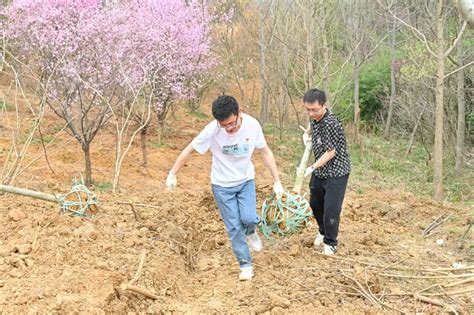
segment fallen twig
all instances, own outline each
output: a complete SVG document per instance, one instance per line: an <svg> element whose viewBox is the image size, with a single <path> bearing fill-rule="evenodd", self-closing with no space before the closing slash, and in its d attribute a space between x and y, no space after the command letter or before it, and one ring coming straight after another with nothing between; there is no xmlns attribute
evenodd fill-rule
<svg viewBox="0 0 474 315"><path fill-rule="evenodd" d="M422 279L443 279L456 278L469 277L474 276L474 273L464 274L451 275L439 276L419 276L405 275L389 274L379 273L380 277L381 276L396 278L403 278Z"/></svg>
<svg viewBox="0 0 474 315"><path fill-rule="evenodd" d="M471 221L468 227L464 233L463 234L461 238L460 239L460 240L464 240L464 239L470 230L472 226L474 221Z"/></svg>
<svg viewBox="0 0 474 315"><path fill-rule="evenodd" d="M343 276L351 280L355 283L358 288L357 289L362 295L363 296L373 304L376 306L381 307L381 305L377 299L369 292L367 292L365 288L361 285L359 281L353 277L347 275L343 273L341 273Z"/></svg>
<svg viewBox="0 0 474 315"><path fill-rule="evenodd" d="M467 289L465 290L455 291L439 293L425 293L425 295L434 296L449 296L458 295L467 294L473 292L474 292L474 289Z"/></svg>
<svg viewBox="0 0 474 315"><path fill-rule="evenodd" d="M130 291L144 295L144 296L155 300L159 298L157 295L147 290L131 285L127 284L123 286L123 290L127 290Z"/></svg>
<svg viewBox="0 0 474 315"><path fill-rule="evenodd" d="M40 225L39 225L35 234L32 244L32 250L33 254L35 252L37 248L36 248L38 237L41 227Z"/></svg>
<svg viewBox="0 0 474 315"><path fill-rule="evenodd" d="M448 220L452 215L450 214L443 219L440 219L444 216L442 215L439 217L434 221L423 231L421 235L422 237L426 237L436 228Z"/></svg>
<svg viewBox="0 0 474 315"><path fill-rule="evenodd" d="M137 281L140 276L144 263L146 255L146 251L147 250L143 249L140 260L138 269L137 270L134 277L128 284L131 285L135 282Z"/></svg>
<svg viewBox="0 0 474 315"><path fill-rule="evenodd" d="M132 280L128 283L121 286L122 290L126 291L126 290L141 294L145 296L146 297L153 299L158 299L159 297L155 294L147 290L133 285L133 283L137 281L140 276L144 264L146 253L146 252L145 248L142 252L140 259L139 265L136 273Z"/></svg>
<svg viewBox="0 0 474 315"><path fill-rule="evenodd" d="M421 235L422 237L426 235L432 228L443 216L444 215L441 215L438 217L432 222L422 231Z"/></svg>
<svg viewBox="0 0 474 315"><path fill-rule="evenodd" d="M458 314L454 306L448 304L441 301L417 294L414 294L415 299L416 299L420 301L434 305L440 306L450 310L456 314Z"/></svg>
<svg viewBox="0 0 474 315"><path fill-rule="evenodd" d="M144 207L148 207L158 209L162 208L161 207L148 204L138 203L132 203L136 206ZM117 204L129 204L132 202L130 201L116 201Z"/></svg>
<svg viewBox="0 0 474 315"><path fill-rule="evenodd" d="M329 258L346 262L349 262L356 263L368 266L380 268L383 268L384 266L367 262L357 260L348 258L343 258L339 256L335 255L328 256L318 252L315 252L315 254L326 258Z"/></svg>
<svg viewBox="0 0 474 315"><path fill-rule="evenodd" d="M462 284L472 282L474 282L474 277L466 279L451 283L445 284L441 284L441 286L446 287L452 287Z"/></svg>
<svg viewBox="0 0 474 315"><path fill-rule="evenodd" d="M386 269L399 270L407 271L430 272L442 272L446 271L451 272L470 270L474 270L474 266L468 266L460 268L432 268L434 269L426 268L417 268L401 267L395 266L401 262L398 262L388 266L384 266L379 264L371 263L348 258L344 258L336 255L328 256L318 252L315 252L315 254L327 258L329 258L345 262L355 263L372 267L378 268L382 268L382 271Z"/></svg>
<svg viewBox="0 0 474 315"><path fill-rule="evenodd" d="M128 202L124 202L118 201L117 203L121 204L125 204L129 205L134 215L135 220L140 223L142 223L143 220L140 214L136 211L134 207L134 203L133 202L129 200Z"/></svg>

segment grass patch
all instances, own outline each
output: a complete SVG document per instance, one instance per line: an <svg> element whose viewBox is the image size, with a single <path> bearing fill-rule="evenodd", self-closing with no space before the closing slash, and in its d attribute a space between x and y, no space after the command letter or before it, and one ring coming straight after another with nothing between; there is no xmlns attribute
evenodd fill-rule
<svg viewBox="0 0 474 315"><path fill-rule="evenodd" d="M45 145L47 145L51 143L54 139L54 137L50 135L43 135L43 140ZM30 144L42 144L42 141L40 137L36 137L32 139L31 140ZM27 139L27 137L25 137L21 139L20 142L22 144L26 143Z"/></svg>
<svg viewBox="0 0 474 315"><path fill-rule="evenodd" d="M432 160L430 160L427 151L421 146L413 146L411 153L407 155L405 152L409 142L402 139L388 141L376 135L363 135L361 145L350 145L350 152L353 166L352 179L357 181L358 185L367 186L377 186L389 189L402 187L411 192L418 195L429 196L433 195L433 181ZM474 169L465 166L463 176L457 177L454 173L454 168L453 157L445 153L445 159L443 165L445 197L448 201L455 202L465 202L469 200L469 196L472 192Z"/></svg>
<svg viewBox="0 0 474 315"><path fill-rule="evenodd" d="M166 143L162 142L160 143L153 143L151 146L154 148L169 148L172 146Z"/></svg>
<svg viewBox="0 0 474 315"><path fill-rule="evenodd" d="M193 116L201 120L208 120L209 118L210 117L206 114L200 111L190 111L189 113Z"/></svg>
<svg viewBox="0 0 474 315"><path fill-rule="evenodd" d="M0 110L4 110L9 111L13 109L14 107L15 106L7 103L3 100L1 100L0 103Z"/></svg>
<svg viewBox="0 0 474 315"><path fill-rule="evenodd" d="M100 191L109 191L111 190L113 185L112 184L110 181L101 182L97 182L93 181L92 184L95 189L95 190Z"/></svg>
<svg viewBox="0 0 474 315"><path fill-rule="evenodd" d="M269 123L262 125L262 130L265 135L275 134L276 132L276 125Z"/></svg>

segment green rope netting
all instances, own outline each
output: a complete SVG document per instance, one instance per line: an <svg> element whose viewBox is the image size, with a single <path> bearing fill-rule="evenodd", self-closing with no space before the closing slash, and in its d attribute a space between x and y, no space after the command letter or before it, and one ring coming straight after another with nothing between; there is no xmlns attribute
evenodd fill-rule
<svg viewBox="0 0 474 315"><path fill-rule="evenodd" d="M82 180L78 183L75 179L75 182L72 187L70 191L66 194L57 196L58 201L61 206L61 211L68 214L82 217L86 217L92 219L95 213L97 213L98 207L98 203L96 195L89 190L83 183Z"/></svg>
<svg viewBox="0 0 474 315"><path fill-rule="evenodd" d="M297 194L292 192L285 192L279 201L274 194L273 194L263 202L262 207L260 230L268 240L274 234L281 236L287 236L299 232L304 227L305 227L312 215L309 204L304 195Z"/></svg>

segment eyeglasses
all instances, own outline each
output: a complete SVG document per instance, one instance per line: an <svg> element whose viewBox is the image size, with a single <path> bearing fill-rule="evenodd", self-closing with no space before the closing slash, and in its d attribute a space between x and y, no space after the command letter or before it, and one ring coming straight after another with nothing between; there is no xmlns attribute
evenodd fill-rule
<svg viewBox="0 0 474 315"><path fill-rule="evenodd" d="M222 123L218 121L218 127L221 128L228 130L229 129L237 127L240 123L239 115L238 114L235 120L235 121L226 124L222 124Z"/></svg>
<svg viewBox="0 0 474 315"><path fill-rule="evenodd" d="M312 108L310 109L306 108L306 110L308 114L313 113L317 113L322 110L323 110L323 109L322 105L320 108Z"/></svg>

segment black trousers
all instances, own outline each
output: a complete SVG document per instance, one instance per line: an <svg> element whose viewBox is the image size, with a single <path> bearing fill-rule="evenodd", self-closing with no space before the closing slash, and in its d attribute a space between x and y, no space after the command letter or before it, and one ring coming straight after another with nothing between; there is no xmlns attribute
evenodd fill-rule
<svg viewBox="0 0 474 315"><path fill-rule="evenodd" d="M340 215L349 175L325 179L316 178L313 173L310 182L310 205L319 227L319 233L324 235L324 243L328 245L336 246L340 220Z"/></svg>

